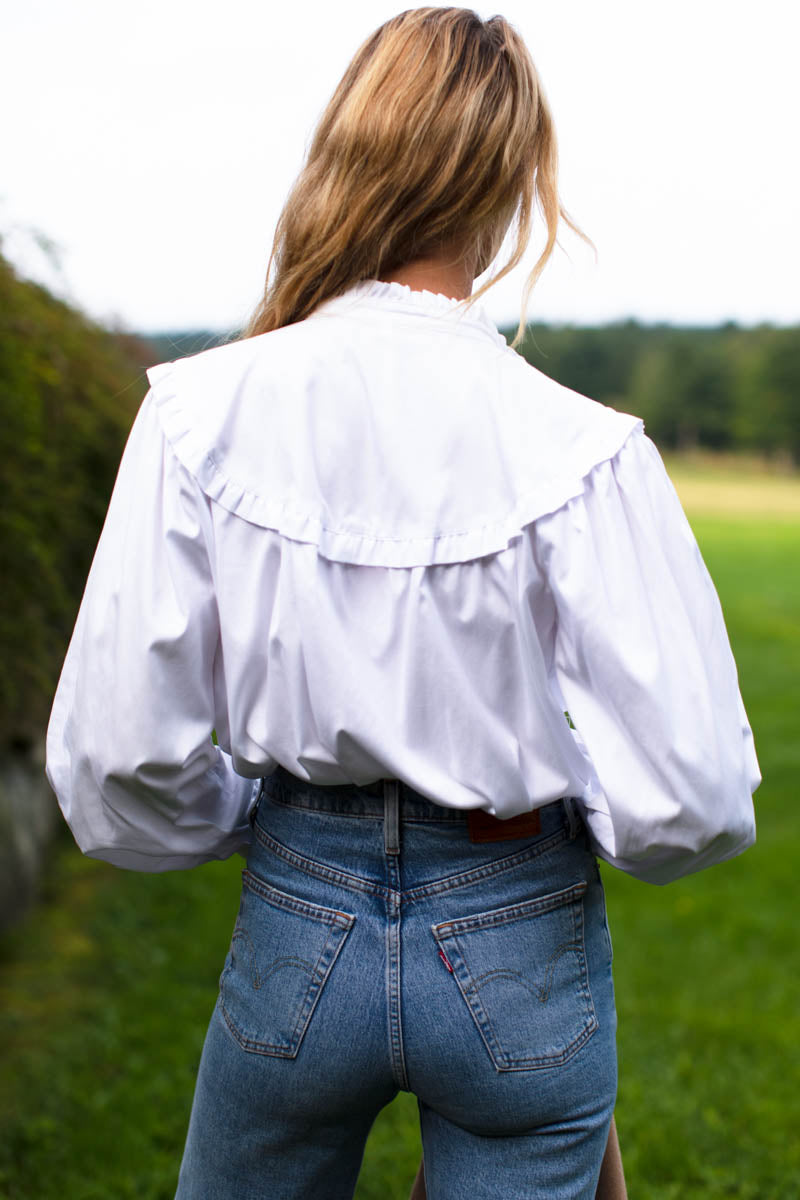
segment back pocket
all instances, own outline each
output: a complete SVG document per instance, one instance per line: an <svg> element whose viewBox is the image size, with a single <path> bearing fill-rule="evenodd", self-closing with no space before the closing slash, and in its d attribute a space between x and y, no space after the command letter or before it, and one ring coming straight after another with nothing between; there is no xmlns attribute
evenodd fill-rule
<svg viewBox="0 0 800 1200"><path fill-rule="evenodd" d="M255 1053L287 1058L295 1058L324 986L356 917L349 914L300 900L275 889L245 869L240 907L228 955L220 980L220 1006L227 1025L243 1049Z"/></svg>
<svg viewBox="0 0 800 1200"><path fill-rule="evenodd" d="M465 1001L497 1071L548 1068L566 1063L588 1040L598 1026L590 991L584 944L583 898L588 883L582 882L561 891L493 911L433 925L433 934Z"/></svg>

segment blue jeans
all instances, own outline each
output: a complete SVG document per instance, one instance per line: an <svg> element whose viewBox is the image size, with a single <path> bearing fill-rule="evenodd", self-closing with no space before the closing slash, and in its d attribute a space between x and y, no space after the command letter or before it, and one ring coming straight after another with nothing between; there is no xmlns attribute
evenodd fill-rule
<svg viewBox="0 0 800 1200"><path fill-rule="evenodd" d="M464 812L437 806L398 781L323 787L308 784L279 769L262 783L239 910L202 1056L177 1193L178 1200L342 1200L352 1197L368 1133L378 1112L402 1089L418 1098L428 1200L593 1199L616 1096L616 1016L603 886L575 804L567 798L538 809L540 829L507 836L504 822L489 822L504 840L484 840Z"/></svg>

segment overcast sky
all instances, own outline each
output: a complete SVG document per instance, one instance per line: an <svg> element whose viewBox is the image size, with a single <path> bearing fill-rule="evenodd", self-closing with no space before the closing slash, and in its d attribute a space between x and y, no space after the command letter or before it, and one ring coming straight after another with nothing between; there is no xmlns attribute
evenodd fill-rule
<svg viewBox="0 0 800 1200"><path fill-rule="evenodd" d="M0 0L3 64L0 76L0 226L7 254L26 272L56 286L95 317L145 331L199 327L233 329L245 319L260 294L274 225L317 119L355 49L378 24L407 5L379 0L273 3L268 0ZM559 137L561 201L597 246L599 258L567 230L531 301L531 320L587 323L625 318L692 323L800 322L800 268L798 132L800 105L797 58L800 11L792 0L601 0L508 0L497 7L524 35L544 84ZM524 271L518 270L484 298L486 310L500 323L516 319ZM31 229L51 239L60 249L60 279L36 246ZM537 255L538 238L527 259L528 271ZM481 17L498 11L479 4Z"/></svg>

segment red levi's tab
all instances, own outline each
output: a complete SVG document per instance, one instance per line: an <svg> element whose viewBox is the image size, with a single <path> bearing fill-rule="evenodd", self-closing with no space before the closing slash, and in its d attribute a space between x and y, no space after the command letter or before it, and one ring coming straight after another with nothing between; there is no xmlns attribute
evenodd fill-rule
<svg viewBox="0 0 800 1200"><path fill-rule="evenodd" d="M541 819L538 809L503 820L493 816L482 809L473 809L468 812L468 825L470 841L474 843L505 841L538 835L541 831Z"/></svg>

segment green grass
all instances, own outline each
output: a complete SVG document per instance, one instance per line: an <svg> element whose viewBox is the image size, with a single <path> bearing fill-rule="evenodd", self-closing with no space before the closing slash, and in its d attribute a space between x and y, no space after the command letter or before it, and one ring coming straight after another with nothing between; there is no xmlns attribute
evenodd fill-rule
<svg viewBox="0 0 800 1200"><path fill-rule="evenodd" d="M800 756L797 722L797 682L800 677L800 529L794 523L699 517L692 522L721 596L765 781L756 796L758 844L741 858L659 889L603 867L614 947L619 1026L620 1086L617 1118L631 1200L788 1200L800 1197L800 958L795 881L800 853L800 827L794 806ZM42 904L0 947L0 1196L5 1200L158 1200L173 1196L201 1045L237 908L240 860L155 877L125 872L82 858L66 837L58 847ZM380 1115L369 1142L357 1200L387 1200L407 1196L419 1152L415 1101L403 1096Z"/></svg>
<svg viewBox="0 0 800 1200"><path fill-rule="evenodd" d="M650 888L606 867L603 871L615 952L615 975L619 1021L620 1086L617 1119L631 1196L658 1200L721 1197L786 1200L800 1197L800 996L800 947L795 902L800 830L795 801L800 755L797 690L800 673L800 623L797 619L797 598L800 593L800 526L717 517L694 518L692 524L721 597L764 780L755 797L758 844L740 858L662 888Z"/></svg>

